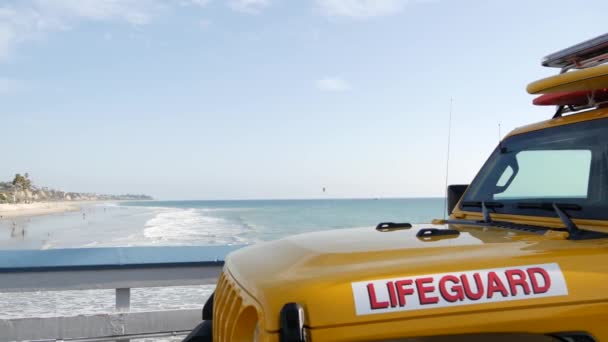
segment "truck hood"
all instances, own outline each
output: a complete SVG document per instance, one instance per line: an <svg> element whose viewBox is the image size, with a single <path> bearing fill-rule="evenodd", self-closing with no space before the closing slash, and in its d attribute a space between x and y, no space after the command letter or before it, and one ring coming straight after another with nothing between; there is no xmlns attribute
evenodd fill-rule
<svg viewBox="0 0 608 342"><path fill-rule="evenodd" d="M460 230L459 235L441 239L421 240L415 236L421 228L448 228L441 225L416 225L410 229L381 232L371 228L333 230L293 236L275 241L253 245L234 252L226 260L226 272L264 308L263 325L267 331L279 330L279 313L284 304L295 301L305 307L306 325L312 328L412 317L431 314L455 314L468 310L492 310L499 306L504 309L533 304L545 304L576 300L589 300L598 297L591 291L584 291L590 282L597 281L600 289L608 279L590 278L589 274L602 273L592 270L608 245L606 240L571 241L545 235L506 229L451 224L449 228ZM586 278L575 276L577 272L586 274Z"/></svg>

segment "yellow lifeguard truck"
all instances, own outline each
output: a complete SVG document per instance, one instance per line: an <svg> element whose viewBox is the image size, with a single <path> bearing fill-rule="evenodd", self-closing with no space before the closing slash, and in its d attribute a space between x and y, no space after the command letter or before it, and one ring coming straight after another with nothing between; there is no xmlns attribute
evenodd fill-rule
<svg viewBox="0 0 608 342"><path fill-rule="evenodd" d="M556 109L552 119L516 129L501 141L470 185L453 185L448 188L449 219L421 225L382 223L376 227L305 234L243 248L229 255L215 292L203 310L203 322L186 340L191 341L239 342L246 341L281 342L364 341L608 341L608 106L608 64L608 38L607 34L545 57L542 65L562 69L559 75L534 82L528 86L529 93L541 95L533 101L536 105L554 105Z"/></svg>

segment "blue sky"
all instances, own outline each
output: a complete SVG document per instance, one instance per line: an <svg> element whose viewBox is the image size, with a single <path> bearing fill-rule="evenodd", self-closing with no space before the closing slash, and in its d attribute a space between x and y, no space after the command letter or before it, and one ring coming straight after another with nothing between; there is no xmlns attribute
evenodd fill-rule
<svg viewBox="0 0 608 342"><path fill-rule="evenodd" d="M162 199L192 199L440 196L444 192L448 110L451 96L454 100L449 183L468 183L497 143L499 122L504 133L518 126L551 117L553 108L534 108L524 86L535 79L553 74L557 71L539 66L544 55L605 32L606 1L580 1L574 9L572 1L324 0L122 0L25 0L0 3L0 115L3 157L0 166L0 178L8 179L18 172L29 172L37 184L68 190L108 193L147 193Z"/></svg>

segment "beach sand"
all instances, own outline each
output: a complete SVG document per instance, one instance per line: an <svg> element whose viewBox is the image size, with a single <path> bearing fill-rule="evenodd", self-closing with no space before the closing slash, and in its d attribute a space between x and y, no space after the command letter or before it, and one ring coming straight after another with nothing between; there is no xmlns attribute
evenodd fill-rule
<svg viewBox="0 0 608 342"><path fill-rule="evenodd" d="M5 218L26 217L60 213L80 210L81 205L85 203L89 203L91 202L72 201L70 202L40 202L24 204L23 203L17 204L0 204L0 217Z"/></svg>

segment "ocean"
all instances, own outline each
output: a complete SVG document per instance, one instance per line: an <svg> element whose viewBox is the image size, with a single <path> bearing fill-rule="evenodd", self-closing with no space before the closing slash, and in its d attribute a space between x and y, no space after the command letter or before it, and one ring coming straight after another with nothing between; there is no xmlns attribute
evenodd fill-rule
<svg viewBox="0 0 608 342"><path fill-rule="evenodd" d="M157 201L90 204L83 207L81 211L36 217L0 220L0 249L37 249L140 246L223 245L248 244L277 239L290 235L322 230L362 227L375 227L379 222L397 222L424 223L443 216L444 200L440 198L409 198L403 199L248 200L238 201Z"/></svg>
<svg viewBox="0 0 608 342"><path fill-rule="evenodd" d="M31 249L152 246L208 245L232 245L251 244L278 239L286 236L321 230L367 227L371 229L381 222L399 222L422 223L444 216L444 198L408 198L404 199L351 199L207 201L164 201L105 203L96 203L84 206L80 211L28 218L6 219L0 220L0 249ZM114 305L114 290L90 290L86 291L73 291L0 294L0 319L27 317L44 317L112 312ZM201 308L213 290L213 285L168 288L132 289L132 311Z"/></svg>

